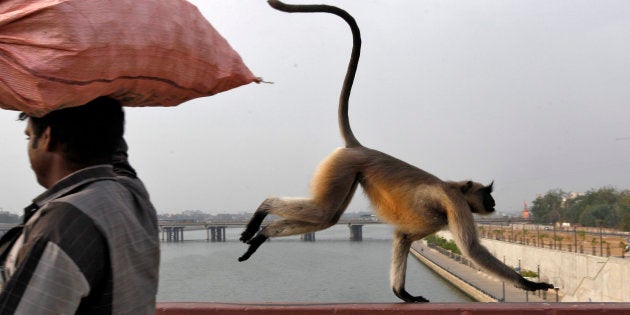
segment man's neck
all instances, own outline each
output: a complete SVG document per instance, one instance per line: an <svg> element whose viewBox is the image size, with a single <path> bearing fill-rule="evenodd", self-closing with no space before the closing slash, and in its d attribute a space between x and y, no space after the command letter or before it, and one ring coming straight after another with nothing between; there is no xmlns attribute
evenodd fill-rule
<svg viewBox="0 0 630 315"><path fill-rule="evenodd" d="M75 172L93 165L89 165L74 163L68 161L64 159L60 159L52 164L47 174L46 178L43 178L40 182L41 185L47 189L49 189L62 179Z"/></svg>

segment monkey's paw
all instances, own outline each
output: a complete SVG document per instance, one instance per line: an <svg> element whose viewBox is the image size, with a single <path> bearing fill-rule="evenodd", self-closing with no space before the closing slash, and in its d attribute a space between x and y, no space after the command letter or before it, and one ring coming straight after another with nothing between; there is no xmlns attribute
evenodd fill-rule
<svg viewBox="0 0 630 315"><path fill-rule="evenodd" d="M255 213L251 219L248 223L245 229L241 234L240 241L247 243L251 242L254 237L259 230L264 219L268 213L267 211L260 211L260 207L267 205L264 201L263 203Z"/></svg>
<svg viewBox="0 0 630 315"><path fill-rule="evenodd" d="M256 230L252 231L249 229L247 229L241 233L240 241L244 243L246 243L252 239L256 233Z"/></svg>
<svg viewBox="0 0 630 315"><path fill-rule="evenodd" d="M407 292L404 288L400 289L393 289L394 293L398 297L402 300L408 303L426 303L430 301L421 296L413 296Z"/></svg>
<svg viewBox="0 0 630 315"><path fill-rule="evenodd" d="M534 282L523 278L519 283L517 286L525 290L532 291L545 290L552 289L555 287L551 284L550 284L542 282Z"/></svg>
<svg viewBox="0 0 630 315"><path fill-rule="evenodd" d="M256 237L246 242L249 244L248 250L242 256L238 258L238 261L241 262L247 260L268 238L268 237L262 234L258 234Z"/></svg>

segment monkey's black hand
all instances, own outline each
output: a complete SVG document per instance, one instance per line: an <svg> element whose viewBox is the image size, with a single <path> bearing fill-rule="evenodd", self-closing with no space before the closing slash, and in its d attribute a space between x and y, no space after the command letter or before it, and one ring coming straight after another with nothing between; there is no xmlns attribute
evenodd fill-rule
<svg viewBox="0 0 630 315"><path fill-rule="evenodd" d="M246 243L250 245L248 249L245 254L238 258L238 261L241 262L247 260L268 238L268 237L262 234L258 234L258 235Z"/></svg>
<svg viewBox="0 0 630 315"><path fill-rule="evenodd" d="M521 278L517 287L519 287L525 290L531 291L544 290L552 289L555 287L551 284L546 283L542 282L535 282L527 280L528 279Z"/></svg>
<svg viewBox="0 0 630 315"><path fill-rule="evenodd" d="M404 288L400 289L396 289L394 288L393 290L396 296L402 300L408 303L425 303L430 301L421 296L413 296L407 292Z"/></svg>

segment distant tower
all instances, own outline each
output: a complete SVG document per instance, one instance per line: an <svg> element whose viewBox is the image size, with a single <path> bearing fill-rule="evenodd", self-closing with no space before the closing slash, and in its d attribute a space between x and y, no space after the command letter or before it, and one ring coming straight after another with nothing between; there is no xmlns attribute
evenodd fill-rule
<svg viewBox="0 0 630 315"><path fill-rule="evenodd" d="M527 207L527 203L528 202L524 201L524 207L522 213L522 215L521 215L523 219L530 219L530 213Z"/></svg>

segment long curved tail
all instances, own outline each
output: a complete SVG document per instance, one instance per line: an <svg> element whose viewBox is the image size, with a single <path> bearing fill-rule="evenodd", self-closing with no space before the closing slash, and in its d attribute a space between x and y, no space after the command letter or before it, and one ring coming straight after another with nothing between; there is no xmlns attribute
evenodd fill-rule
<svg viewBox="0 0 630 315"><path fill-rule="evenodd" d="M361 39L359 27L353 17L345 11L337 7L326 5L296 5L286 4L276 0L268 0L269 5L276 9L284 12L293 13L299 12L304 13L330 13L338 16L342 18L347 22L351 29L353 37L353 46L350 59L345 78L343 83L339 101L338 116L340 132L346 147L355 147L361 145L354 135L350 127L348 112L349 99L357 68L360 55Z"/></svg>

